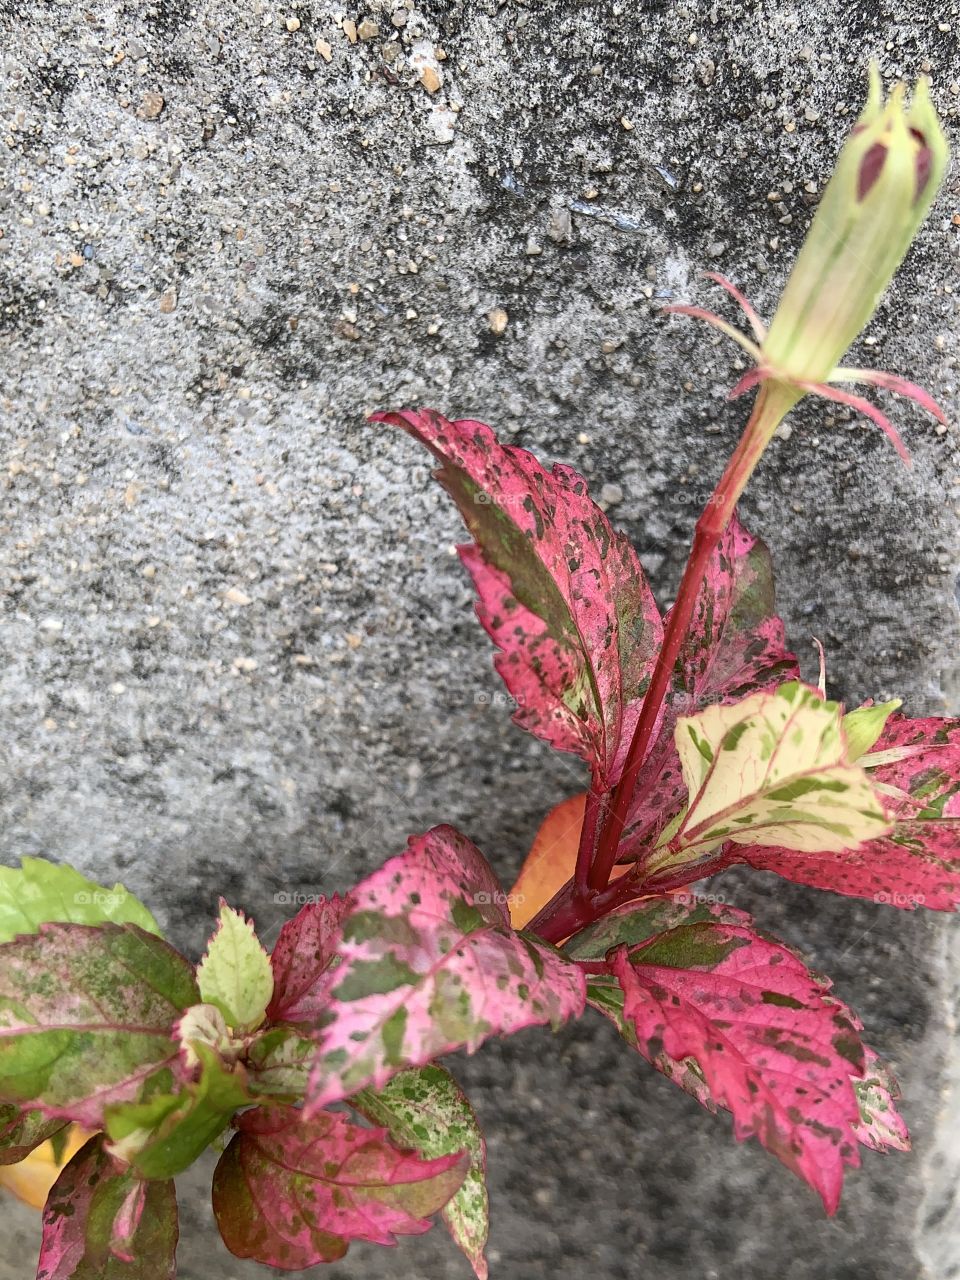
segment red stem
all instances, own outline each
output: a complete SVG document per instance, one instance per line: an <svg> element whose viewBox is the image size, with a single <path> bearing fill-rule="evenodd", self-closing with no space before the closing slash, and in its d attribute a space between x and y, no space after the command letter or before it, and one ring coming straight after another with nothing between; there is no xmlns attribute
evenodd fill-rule
<svg viewBox="0 0 960 1280"><path fill-rule="evenodd" d="M799 397L791 388L776 382L763 383L743 435L696 526L693 543L673 608L669 612L664 638L644 700L621 778L607 806L596 855L588 877L589 887L598 893L608 885L640 769L644 763L683 640L686 636L710 558L775 427Z"/></svg>

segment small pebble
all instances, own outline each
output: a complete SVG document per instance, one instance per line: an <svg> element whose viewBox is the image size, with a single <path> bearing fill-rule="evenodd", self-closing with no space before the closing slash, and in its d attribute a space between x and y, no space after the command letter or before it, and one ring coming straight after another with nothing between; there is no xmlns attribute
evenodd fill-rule
<svg viewBox="0 0 960 1280"><path fill-rule="evenodd" d="M332 47L326 40L318 39L315 45L315 51L323 58L325 62L329 63L332 58Z"/></svg>
<svg viewBox="0 0 960 1280"><path fill-rule="evenodd" d="M615 483L605 483L601 488L599 496L600 504L606 506L615 506L622 502L624 495L621 486Z"/></svg>
<svg viewBox="0 0 960 1280"><path fill-rule="evenodd" d="M300 30L301 22L299 18L293 16L286 19L286 28L289 33L294 33Z"/></svg>
<svg viewBox="0 0 960 1280"><path fill-rule="evenodd" d="M139 119L153 120L159 117L165 106L165 100L159 92L149 92L143 95L136 113Z"/></svg>
<svg viewBox="0 0 960 1280"><path fill-rule="evenodd" d="M367 41L375 39L379 34L379 27L378 23L368 18L364 18L360 23L357 29L357 34L362 41Z"/></svg>
<svg viewBox="0 0 960 1280"><path fill-rule="evenodd" d="M426 66L421 70L420 82L429 94L435 94L440 88L442 83L438 73L432 66Z"/></svg>
<svg viewBox="0 0 960 1280"><path fill-rule="evenodd" d="M490 330L495 334L500 335L506 330L509 318L506 310L501 307L495 307L487 313L487 318Z"/></svg>
<svg viewBox="0 0 960 1280"><path fill-rule="evenodd" d="M352 19L344 19L342 23L342 28L343 33L351 44L355 44L357 40L357 25Z"/></svg>
<svg viewBox="0 0 960 1280"><path fill-rule="evenodd" d="M172 289L168 289L161 295L159 303L159 309L162 314L170 314L176 309L178 298L176 290Z"/></svg>

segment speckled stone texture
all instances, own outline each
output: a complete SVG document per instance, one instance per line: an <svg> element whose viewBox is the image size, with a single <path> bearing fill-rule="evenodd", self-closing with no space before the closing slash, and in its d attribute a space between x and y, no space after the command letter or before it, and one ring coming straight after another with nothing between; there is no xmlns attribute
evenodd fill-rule
<svg viewBox="0 0 960 1280"><path fill-rule="evenodd" d="M453 547L459 524L410 439L363 423L372 408L424 403L491 421L508 439L579 467L638 545L663 604L674 590L693 523L745 416L723 399L741 367L736 349L701 327L658 314L664 299L719 301L698 271L721 268L770 312L876 56L888 81L928 70L955 149L960 143L960 11L956 3L813 0L808 4L431 1L414 8L229 0L0 2L0 647L0 857L45 854L142 893L180 946L199 955L221 891L272 939L297 894L341 890L402 847L406 833L451 820L476 840L508 882L547 807L582 785L581 771L512 727ZM492 1275L500 1280L740 1280L943 1280L959 1274L957 1063L949 1061L957 1002L950 921L812 893L765 875L729 875L714 886L831 973L903 1079L916 1150L908 1157L866 1155L835 1220L770 1157L645 1067L598 1018L558 1035L534 1031L454 1063L490 1138ZM895 411L916 464L907 472L877 430L805 404L770 450L743 504L744 519L773 546L787 631L813 675L812 635L825 642L831 693L851 700L903 694L912 713L942 713L957 696L958 437L904 404ZM918 378L958 421L959 188L952 175L858 358ZM266 1272L228 1257L209 1222L209 1167L183 1180L182 1277L241 1280ZM466 1277L466 1265L439 1229L388 1254L359 1246L327 1276ZM5 1200L1 1280L32 1277L38 1219Z"/></svg>

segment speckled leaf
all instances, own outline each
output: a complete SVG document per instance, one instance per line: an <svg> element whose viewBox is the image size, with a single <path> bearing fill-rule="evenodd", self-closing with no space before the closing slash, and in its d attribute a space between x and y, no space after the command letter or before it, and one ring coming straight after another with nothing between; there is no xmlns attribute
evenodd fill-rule
<svg viewBox="0 0 960 1280"><path fill-rule="evenodd" d="M316 1025L323 1010L326 989L322 978L335 958L341 922L348 901L335 894L330 900L306 904L295 917L283 925L271 956L274 986L273 997L267 1009L268 1021Z"/></svg>
<svg viewBox="0 0 960 1280"><path fill-rule="evenodd" d="M889 789L883 795L894 826L889 835L838 851L821 848L800 853L785 847L759 847L730 850L730 861L745 861L755 868L777 872L789 880L906 909L922 906L938 910L954 910L960 902L960 719L913 719L893 714L871 752L859 760L873 782Z"/></svg>
<svg viewBox="0 0 960 1280"><path fill-rule="evenodd" d="M138 1100L158 1086L169 1087L178 1064L178 1046L171 1033L182 1010L198 999L192 966L166 943L133 925L86 926L67 924L43 924L38 933L0 947L0 1101L33 1105L46 1113L78 1121L89 1128L102 1127L104 1108L114 1102Z"/></svg>
<svg viewBox="0 0 960 1280"><path fill-rule="evenodd" d="M9 942L18 936L36 933L41 924L47 922L68 922L93 925L107 922L136 924L148 932L159 935L160 930L150 912L119 883L108 889L98 885L67 865L58 865L41 858L23 857L20 869L0 867L0 944Z"/></svg>
<svg viewBox="0 0 960 1280"><path fill-rule="evenodd" d="M273 995L274 983L270 960L255 933L252 922L240 912L230 907L221 899L218 926L197 969L197 979L203 1002L218 1006L231 1029L252 1030L260 1024Z"/></svg>
<svg viewBox="0 0 960 1280"><path fill-rule="evenodd" d="M374 420L400 426L427 446L442 463L437 477L456 502L475 543L459 549L477 590L479 619L498 648L495 665L517 704L514 720L559 750L575 752L590 764L602 785L611 786L619 775L662 636L662 622L634 548L589 498L585 481L572 469L557 463L549 473L527 450L500 444L490 428L476 421L450 422L432 410L374 415Z"/></svg>
<svg viewBox="0 0 960 1280"><path fill-rule="evenodd" d="M175 1254L178 1237L177 1205L173 1181L145 1183L110 1158L99 1135L88 1142L63 1169L49 1195L43 1215L43 1236L37 1280L173 1280L176 1273Z"/></svg>
<svg viewBox="0 0 960 1280"><path fill-rule="evenodd" d="M713 706L695 716L679 718L674 736L690 798L687 812L669 847L683 853L708 850L728 841L752 846L773 840L796 850L840 850L886 834L890 829L884 808L862 766L848 763L839 704L822 700L817 691L794 681L771 693L758 693L730 706Z"/></svg>
<svg viewBox="0 0 960 1280"><path fill-rule="evenodd" d="M228 1069L208 1046L197 1043L196 1051L200 1061L199 1077L176 1092L154 1094L145 1102L119 1104L106 1109L105 1128L110 1141L110 1153L126 1162L144 1179L166 1179L184 1172L224 1130L234 1112L251 1101L242 1066Z"/></svg>
<svg viewBox="0 0 960 1280"><path fill-rule="evenodd" d="M351 1103L373 1123L383 1126L398 1146L416 1149L425 1157L432 1158L466 1150L470 1157L469 1169L461 1187L440 1212L454 1239L470 1261L478 1280L487 1280L488 1268L484 1253L489 1226L485 1143L474 1112L455 1079L439 1064L429 1064L396 1074L380 1091L365 1089L351 1099Z"/></svg>
<svg viewBox="0 0 960 1280"><path fill-rule="evenodd" d="M473 1052L487 1037L541 1024L557 1027L583 1010L585 989L581 971L542 941L512 931L505 895L481 853L461 834L446 825L412 839L406 853L392 859L354 890L342 925L341 964L328 972L329 1021L320 1034L320 1050L310 1088L309 1105L314 1108L350 1095L366 1085L380 1086L400 1068L419 1065L462 1046Z"/></svg>
<svg viewBox="0 0 960 1280"><path fill-rule="evenodd" d="M303 1034L297 1027L281 1025L267 1028L250 1044L246 1059L249 1089L258 1097L275 1099L291 1103L300 1101L306 1094L310 1075L318 1047L316 1038Z"/></svg>
<svg viewBox="0 0 960 1280"><path fill-rule="evenodd" d="M900 1095L899 1085L889 1068L872 1049L865 1047L865 1062L863 1078L853 1080L861 1118L855 1128L856 1135L861 1144L879 1152L910 1150L910 1139L906 1124L895 1108Z"/></svg>
<svg viewBox="0 0 960 1280"><path fill-rule="evenodd" d="M277 1107L246 1112L238 1121L238 1131L218 1163L213 1182L214 1210L223 1240L232 1253L291 1271L342 1258L351 1239L391 1245L397 1235L421 1234L431 1227L429 1218L445 1204L462 1184L470 1159L465 1151L430 1160L392 1146L385 1130L361 1127L344 1114L321 1111L308 1120L294 1108Z"/></svg>
<svg viewBox="0 0 960 1280"><path fill-rule="evenodd" d="M66 1122L61 1119L48 1117L36 1110L23 1110L13 1105L0 1105L0 1165L17 1164L38 1146L63 1130Z"/></svg>
<svg viewBox="0 0 960 1280"><path fill-rule="evenodd" d="M779 684L800 676L795 656L786 648L783 624L776 612L772 564L767 546L748 532L734 514L712 556L697 601L693 620L679 655L659 734L640 772L619 855L625 861L652 845L686 802L687 794L673 737L678 716L694 714L711 705L732 703L756 691L774 691Z"/></svg>
<svg viewBox="0 0 960 1280"><path fill-rule="evenodd" d="M703 923L723 923L749 926L753 922L747 913L732 907L700 900L685 893L641 899L617 909L572 937L562 948L564 954L579 961L602 960L615 946L626 945L632 947L680 926Z"/></svg>
<svg viewBox="0 0 960 1280"><path fill-rule="evenodd" d="M663 1054L679 1068L687 1058L694 1061L712 1101L732 1111L737 1140L753 1136L819 1193L829 1214L836 1211L845 1165L858 1165L856 1126L861 1118L850 1074L863 1072L864 1060L857 1029L840 1004L826 996L823 986L790 950L739 925L700 923L681 927L655 937L632 951L622 945L610 957L624 996L624 1016L633 1024L638 1050L653 1063Z"/></svg>

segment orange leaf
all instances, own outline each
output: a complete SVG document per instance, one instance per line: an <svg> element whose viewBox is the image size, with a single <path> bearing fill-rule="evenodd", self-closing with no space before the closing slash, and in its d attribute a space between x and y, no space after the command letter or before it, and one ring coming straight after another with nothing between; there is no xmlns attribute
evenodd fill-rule
<svg viewBox="0 0 960 1280"><path fill-rule="evenodd" d="M511 893L509 904L512 924L518 929L524 927L571 877L574 873L585 804L585 794L580 794L563 801L550 811L541 825Z"/></svg>

